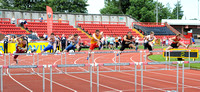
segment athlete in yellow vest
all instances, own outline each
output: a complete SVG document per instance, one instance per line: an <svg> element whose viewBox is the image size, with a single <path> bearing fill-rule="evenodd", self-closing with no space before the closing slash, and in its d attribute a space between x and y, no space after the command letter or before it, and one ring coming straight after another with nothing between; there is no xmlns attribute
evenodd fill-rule
<svg viewBox="0 0 200 92"><path fill-rule="evenodd" d="M87 61L91 55L91 51L92 52L94 48L99 48L97 47L101 48L100 43L101 45L101 39L103 36L103 32L101 32L98 30L96 30L94 34L92 36L91 43L88 54Z"/></svg>

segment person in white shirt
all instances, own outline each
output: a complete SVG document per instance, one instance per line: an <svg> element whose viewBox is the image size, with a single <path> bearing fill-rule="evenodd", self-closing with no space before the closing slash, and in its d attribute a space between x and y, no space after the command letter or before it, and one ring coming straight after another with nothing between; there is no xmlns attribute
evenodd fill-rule
<svg viewBox="0 0 200 92"><path fill-rule="evenodd" d="M15 20L14 15L11 20L11 24L15 24Z"/></svg>
<svg viewBox="0 0 200 92"><path fill-rule="evenodd" d="M135 39L135 46L138 46L139 41L139 37L137 36Z"/></svg>

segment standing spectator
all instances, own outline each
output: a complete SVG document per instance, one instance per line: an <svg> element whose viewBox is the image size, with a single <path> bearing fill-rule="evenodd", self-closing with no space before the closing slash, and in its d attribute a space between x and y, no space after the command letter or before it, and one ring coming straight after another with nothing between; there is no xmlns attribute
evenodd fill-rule
<svg viewBox="0 0 200 92"><path fill-rule="evenodd" d="M191 38L192 46L196 47L195 42L195 40L192 36Z"/></svg>
<svg viewBox="0 0 200 92"><path fill-rule="evenodd" d="M67 41L67 46L70 45L71 42L68 40ZM72 35L69 35L68 38L69 39Z"/></svg>
<svg viewBox="0 0 200 92"><path fill-rule="evenodd" d="M135 46L137 47L139 43L139 39L138 35L135 39Z"/></svg>
<svg viewBox="0 0 200 92"><path fill-rule="evenodd" d="M48 36L45 32L43 36L44 40L47 40Z"/></svg>
<svg viewBox="0 0 200 92"><path fill-rule="evenodd" d="M61 38L61 40L62 52L66 47L66 38L64 34L63 34Z"/></svg>
<svg viewBox="0 0 200 92"><path fill-rule="evenodd" d="M113 49L114 51L114 43L115 39L111 34L110 41L110 49Z"/></svg>
<svg viewBox="0 0 200 92"><path fill-rule="evenodd" d="M11 20L11 24L15 24L15 17L13 16Z"/></svg>
<svg viewBox="0 0 200 92"><path fill-rule="evenodd" d="M115 39L115 46L117 50L119 45L119 40L116 34Z"/></svg>
<svg viewBox="0 0 200 92"><path fill-rule="evenodd" d="M41 16L40 20L39 18L40 22L43 22L43 17Z"/></svg>
<svg viewBox="0 0 200 92"><path fill-rule="evenodd" d="M16 43L15 37L13 35L11 38L11 43Z"/></svg>
<svg viewBox="0 0 200 92"><path fill-rule="evenodd" d="M59 17L58 22L58 23L62 23L62 21L61 17Z"/></svg>
<svg viewBox="0 0 200 92"><path fill-rule="evenodd" d="M120 35L118 37L119 44L121 44L122 43L122 39Z"/></svg>
<svg viewBox="0 0 200 92"><path fill-rule="evenodd" d="M4 41L4 53L8 53L8 36L5 36Z"/></svg>
<svg viewBox="0 0 200 92"><path fill-rule="evenodd" d="M56 35L56 48L59 52L60 48L60 39L58 35Z"/></svg>
<svg viewBox="0 0 200 92"><path fill-rule="evenodd" d="M31 35L35 35L38 39L39 37L36 31L31 33L33 34Z"/></svg>
<svg viewBox="0 0 200 92"><path fill-rule="evenodd" d="M98 49L101 50L104 48L105 42L105 38L104 35L101 39L100 47L102 47Z"/></svg>
<svg viewBox="0 0 200 92"><path fill-rule="evenodd" d="M23 35L23 40L26 40L26 43L27 43L26 47L27 46L27 49L28 49L28 36L26 36L26 34ZM28 50L27 50L28 51Z"/></svg>
<svg viewBox="0 0 200 92"><path fill-rule="evenodd" d="M162 49L163 47L164 46L166 45L166 39L168 39L164 36L162 40Z"/></svg>

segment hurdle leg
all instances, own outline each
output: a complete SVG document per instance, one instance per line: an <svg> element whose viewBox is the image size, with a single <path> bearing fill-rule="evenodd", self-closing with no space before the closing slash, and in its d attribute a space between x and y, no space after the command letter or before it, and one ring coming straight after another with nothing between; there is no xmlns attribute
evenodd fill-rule
<svg viewBox="0 0 200 92"><path fill-rule="evenodd" d="M52 92L52 66L50 64L50 92Z"/></svg>
<svg viewBox="0 0 200 92"><path fill-rule="evenodd" d="M62 57L62 52L61 55L61 64L63 63L62 60L63 62ZM61 70L63 74L63 67Z"/></svg>
<svg viewBox="0 0 200 92"><path fill-rule="evenodd" d="M1 76L0 74L1 80L0 78L1 82L1 92L3 92L3 72L2 74L3 70L3 67L0 67L1 70L0 71Z"/></svg>
<svg viewBox="0 0 200 92"><path fill-rule="evenodd" d="M92 92L92 71L93 73L92 69L92 65L90 65L90 92Z"/></svg>
<svg viewBox="0 0 200 92"><path fill-rule="evenodd" d="M147 59L146 52L146 51L144 51L145 53L145 58L144 56L145 64ZM146 69L146 64L145 66L145 71Z"/></svg>
<svg viewBox="0 0 200 92"><path fill-rule="evenodd" d="M94 59L94 52L92 52L92 64L95 64ZM93 66L92 69L93 67L93 72L95 72L95 70Z"/></svg>
<svg viewBox="0 0 200 92"><path fill-rule="evenodd" d="M182 64L182 92L184 92L184 61Z"/></svg>
<svg viewBox="0 0 200 92"><path fill-rule="evenodd" d="M43 65L42 69L43 67L43 92L45 92L45 67Z"/></svg>
<svg viewBox="0 0 200 92"><path fill-rule="evenodd" d="M99 92L99 65L97 65L97 92Z"/></svg>
<svg viewBox="0 0 200 92"><path fill-rule="evenodd" d="M141 92L143 92L143 64L141 64Z"/></svg>
<svg viewBox="0 0 200 92"><path fill-rule="evenodd" d="M115 64L116 62L117 52L115 52ZM116 70L116 65L115 67L115 72Z"/></svg>
<svg viewBox="0 0 200 92"><path fill-rule="evenodd" d="M189 51L189 70L190 68L190 49Z"/></svg>
<svg viewBox="0 0 200 92"><path fill-rule="evenodd" d="M137 66L135 62L135 92L137 92Z"/></svg>
<svg viewBox="0 0 200 92"><path fill-rule="evenodd" d="M177 62L177 79L176 80L177 84L176 87L177 85L176 91L177 89L177 92L179 92L178 89L179 91L178 87L179 89L178 84L179 86L179 62Z"/></svg>

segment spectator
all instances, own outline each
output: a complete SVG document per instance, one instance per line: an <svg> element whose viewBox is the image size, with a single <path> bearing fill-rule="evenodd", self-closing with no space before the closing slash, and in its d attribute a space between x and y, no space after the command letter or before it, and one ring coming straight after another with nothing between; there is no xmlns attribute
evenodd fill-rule
<svg viewBox="0 0 200 92"><path fill-rule="evenodd" d="M40 20L39 18L40 22L43 22L43 17L41 16Z"/></svg>
<svg viewBox="0 0 200 92"><path fill-rule="evenodd" d="M57 50L60 50L60 39L58 35L56 35L56 46Z"/></svg>
<svg viewBox="0 0 200 92"><path fill-rule="evenodd" d="M19 23L22 28L24 26L24 22L23 19L21 19L20 18Z"/></svg>
<svg viewBox="0 0 200 92"><path fill-rule="evenodd" d="M15 37L13 35L11 38L11 43L16 43Z"/></svg>
<svg viewBox="0 0 200 92"><path fill-rule="evenodd" d="M45 32L43 36L44 40L47 40L48 36Z"/></svg>
<svg viewBox="0 0 200 92"><path fill-rule="evenodd" d="M61 23L62 23L62 21L61 17L59 17L58 22Z"/></svg>
<svg viewBox="0 0 200 92"><path fill-rule="evenodd" d="M135 46L137 47L139 43L139 39L138 35L135 39Z"/></svg>
<svg viewBox="0 0 200 92"><path fill-rule="evenodd" d="M26 20L24 20L23 24L24 22L24 24L28 24Z"/></svg>
<svg viewBox="0 0 200 92"><path fill-rule="evenodd" d="M70 45L70 41L67 41L67 46ZM69 39L72 35L69 35L68 38Z"/></svg>
<svg viewBox="0 0 200 92"><path fill-rule="evenodd" d="M112 48L114 51L114 43L115 39L111 34L110 41L110 46L109 46L111 50Z"/></svg>
<svg viewBox="0 0 200 92"><path fill-rule="evenodd" d="M15 24L15 17L13 16L11 20L11 24Z"/></svg>
<svg viewBox="0 0 200 92"><path fill-rule="evenodd" d="M66 47L66 38L64 34L63 34L61 38L61 40L62 52Z"/></svg>
<svg viewBox="0 0 200 92"><path fill-rule="evenodd" d="M25 39L27 43L27 49L28 49L28 35L27 37L25 33L23 36L24 41ZM28 51L28 50L27 50L27 51Z"/></svg>
<svg viewBox="0 0 200 92"><path fill-rule="evenodd" d="M119 45L119 40L116 34L115 39L115 46L117 50Z"/></svg>
<svg viewBox="0 0 200 92"><path fill-rule="evenodd" d="M163 47L164 46L166 45L166 39L168 39L164 36L162 40L162 49Z"/></svg>
<svg viewBox="0 0 200 92"><path fill-rule="evenodd" d="M8 36L5 36L4 41L4 53L8 53Z"/></svg>

